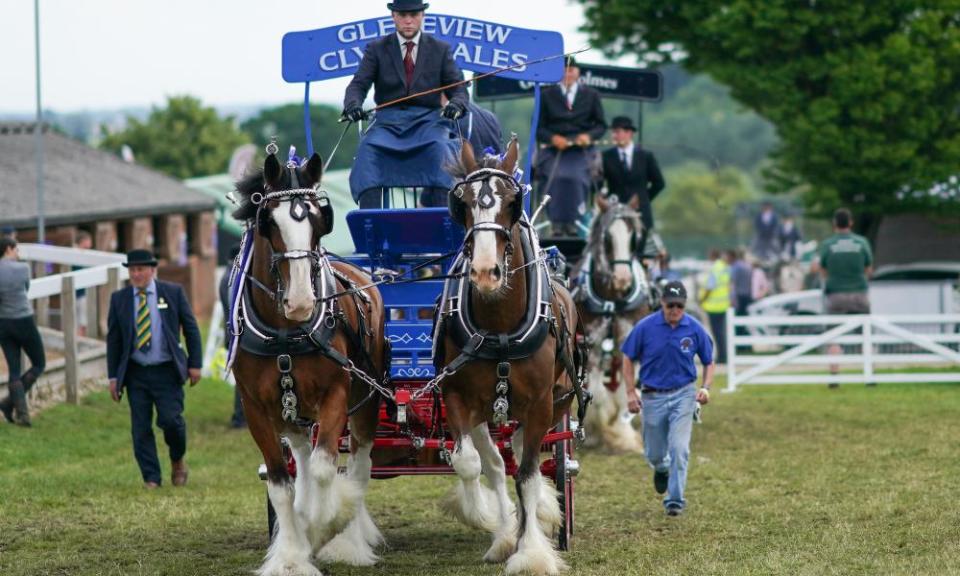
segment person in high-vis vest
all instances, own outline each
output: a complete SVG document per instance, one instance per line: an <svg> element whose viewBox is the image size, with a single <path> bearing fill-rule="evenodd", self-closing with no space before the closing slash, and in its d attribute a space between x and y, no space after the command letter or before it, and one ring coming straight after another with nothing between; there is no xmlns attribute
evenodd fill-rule
<svg viewBox="0 0 960 576"><path fill-rule="evenodd" d="M700 299L701 308L707 313L716 349L716 363L721 364L726 364L726 313L731 304L730 291L730 264L722 257L720 251L712 248L708 254L712 264L705 288Z"/></svg>

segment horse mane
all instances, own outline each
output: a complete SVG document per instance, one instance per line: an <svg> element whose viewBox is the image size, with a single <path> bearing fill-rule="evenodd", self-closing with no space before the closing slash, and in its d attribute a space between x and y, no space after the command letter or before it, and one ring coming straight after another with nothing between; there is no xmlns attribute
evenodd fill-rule
<svg viewBox="0 0 960 576"><path fill-rule="evenodd" d="M251 196L255 193L265 193L265 187L263 169L261 168L246 175L240 180L236 182L235 189L240 197L240 206L232 212L232 217L242 222L254 218L256 214L258 206L251 201ZM290 179L287 169L281 172L281 185L278 189L289 189Z"/></svg>
<svg viewBox="0 0 960 576"><path fill-rule="evenodd" d="M461 157L457 155L455 160L449 163L445 168L449 175L458 180L464 180L471 172L465 165ZM477 168L482 169L486 168L499 169L501 160L498 156L492 155L486 155L477 160Z"/></svg>

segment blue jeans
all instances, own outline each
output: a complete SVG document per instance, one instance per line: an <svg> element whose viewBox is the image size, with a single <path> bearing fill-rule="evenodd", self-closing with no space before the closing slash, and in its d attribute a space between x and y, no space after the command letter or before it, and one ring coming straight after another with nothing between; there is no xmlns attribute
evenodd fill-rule
<svg viewBox="0 0 960 576"><path fill-rule="evenodd" d="M642 392L643 439L646 457L650 465L657 471L669 471L669 479L668 488L664 500L664 507L684 507L686 502L683 495L686 482L690 443L694 413L696 404L696 385L691 384L675 390L662 392Z"/></svg>

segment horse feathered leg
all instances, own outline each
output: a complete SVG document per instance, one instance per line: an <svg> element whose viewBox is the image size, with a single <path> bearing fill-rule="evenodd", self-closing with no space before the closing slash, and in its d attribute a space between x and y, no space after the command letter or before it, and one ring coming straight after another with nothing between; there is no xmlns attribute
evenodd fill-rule
<svg viewBox="0 0 960 576"><path fill-rule="evenodd" d="M496 498L492 491L480 482L482 467L480 456L469 434L461 434L457 440L457 444L451 456L451 463L459 478L458 482L452 491L442 503L443 508L466 525L493 532L499 528L495 502Z"/></svg>
<svg viewBox="0 0 960 576"><path fill-rule="evenodd" d="M519 518L519 530L518 549L507 561L505 574L514 574L528 572L537 575L556 575L562 570L566 569L566 565L557 553L541 526L537 518L553 514L541 513L540 508L550 504L544 500L544 483L539 470L540 444L549 426L550 414L531 414L525 423L521 464L515 478L519 502L518 512ZM557 508L556 516L559 516L558 503L554 499L553 506Z"/></svg>
<svg viewBox="0 0 960 576"><path fill-rule="evenodd" d="M495 495L497 500L498 524L492 545L484 556L484 561L496 563L505 561L515 551L517 540L516 534L517 530L514 504L510 499L506 486L505 464L502 457L491 437L487 424L483 423L472 430L471 435L481 458L483 473Z"/></svg>
<svg viewBox="0 0 960 576"><path fill-rule="evenodd" d="M276 514L276 527L272 542L262 565L256 573L260 576L321 576L321 572L310 563L310 544L295 511L296 488L287 470L287 464L281 447L280 438L267 418L258 411L248 410L248 425L251 433L263 453L268 472L268 496Z"/></svg>
<svg viewBox="0 0 960 576"><path fill-rule="evenodd" d="M324 562L340 562L355 566L373 566L379 559L374 550L384 542L383 536L374 523L365 505L363 498L369 482L372 463L371 456L372 442L358 446L349 459L347 475L351 481L355 481L362 491L355 516L346 529L323 547L317 555L317 559Z"/></svg>

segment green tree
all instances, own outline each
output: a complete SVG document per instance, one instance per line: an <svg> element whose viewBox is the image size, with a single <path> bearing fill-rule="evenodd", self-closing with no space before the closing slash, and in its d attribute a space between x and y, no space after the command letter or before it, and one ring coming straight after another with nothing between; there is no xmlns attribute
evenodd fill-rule
<svg viewBox="0 0 960 576"><path fill-rule="evenodd" d="M667 171L664 176L669 186L653 203L657 230L661 234L668 249L674 254L688 256L703 256L707 249L713 247L734 247L742 237L749 237L749 230L737 230L738 225L749 226L749 222L737 222L735 207L742 202L757 199L757 194L748 175L736 167L726 166L718 170L697 162L691 162Z"/></svg>
<svg viewBox="0 0 960 576"><path fill-rule="evenodd" d="M960 208L955 191L934 195L925 192L935 183L947 181L960 165L960 23L960 0L923 1L917 0L693 0L665 3L659 0L579 0L586 6L587 29L594 43L612 54L634 53L650 61L682 61L691 71L706 72L730 88L732 96L773 123L781 140L774 152L776 183L782 190L804 182L810 185L805 198L813 208L826 213L842 201L878 224L880 214L895 211L928 211Z"/></svg>
<svg viewBox="0 0 960 576"><path fill-rule="evenodd" d="M99 148L119 153L124 144L130 146L138 162L180 179L223 173L227 170L231 155L237 147L248 142L248 138L236 128L233 117L220 118L214 108L203 106L199 99L189 96L169 97L165 108L154 107L146 120L142 122L132 117L127 117L127 127L122 131L110 134L105 126L101 126L102 140Z"/></svg>
<svg viewBox="0 0 960 576"><path fill-rule="evenodd" d="M289 145L297 146L298 155L305 156L307 148L302 104L288 104L262 110L255 116L243 122L241 128L257 146L261 151L275 136L282 153L286 154ZM347 125L339 123L340 110L330 105L311 105L310 109L312 138L315 149L326 161ZM353 125L346 133L330 165L330 169L346 169L351 167L358 140L358 129Z"/></svg>

